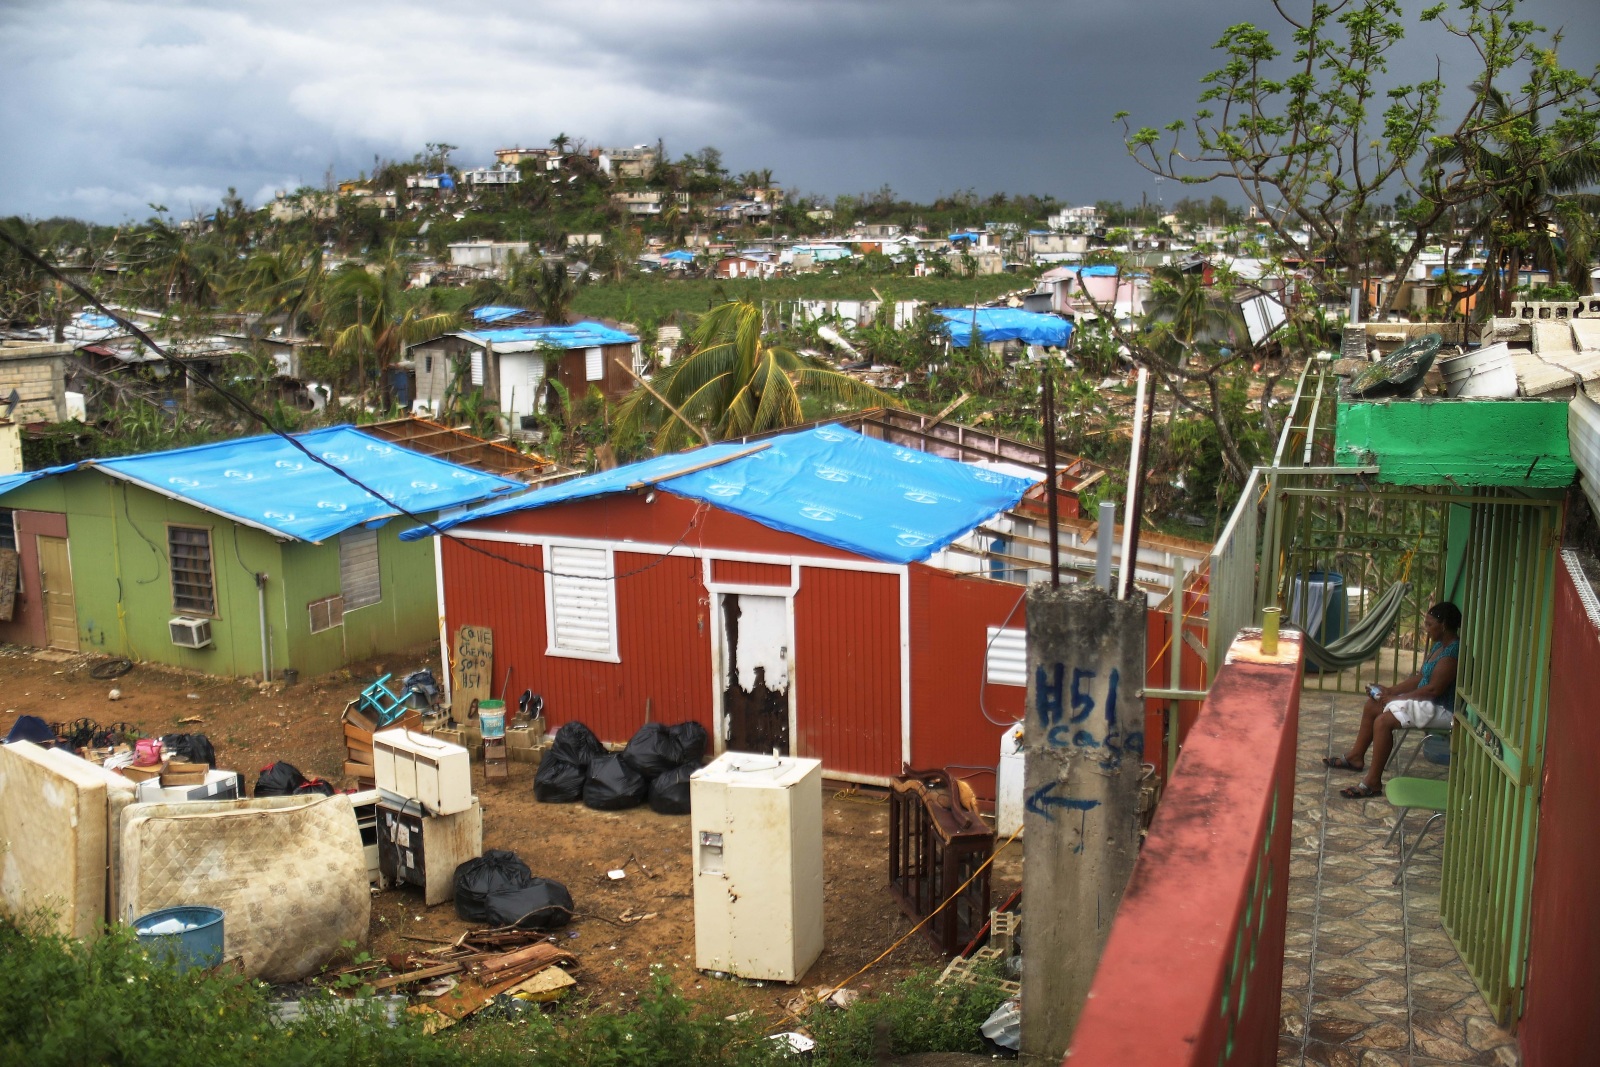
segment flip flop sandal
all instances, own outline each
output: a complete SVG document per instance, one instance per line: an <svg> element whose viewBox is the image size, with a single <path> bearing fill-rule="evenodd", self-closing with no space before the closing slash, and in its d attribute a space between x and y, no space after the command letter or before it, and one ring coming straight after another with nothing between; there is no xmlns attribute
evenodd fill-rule
<svg viewBox="0 0 1600 1067"><path fill-rule="evenodd" d="M1354 785L1340 790L1340 795L1349 799L1365 799L1381 796L1381 790L1367 786L1363 781Z"/></svg>
<svg viewBox="0 0 1600 1067"><path fill-rule="evenodd" d="M1357 772L1364 771L1364 765L1354 764L1341 755L1333 757L1324 757L1322 761L1327 768Z"/></svg>

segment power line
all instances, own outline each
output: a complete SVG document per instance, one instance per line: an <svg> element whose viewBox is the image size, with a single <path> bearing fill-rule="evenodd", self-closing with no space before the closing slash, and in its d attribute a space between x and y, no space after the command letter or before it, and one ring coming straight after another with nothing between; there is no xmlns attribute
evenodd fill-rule
<svg viewBox="0 0 1600 1067"><path fill-rule="evenodd" d="M214 381L209 374L172 356L140 327L105 304L94 294L0 227L0 237L26 259L60 283L65 285L107 317L116 322L178 372L218 394L231 406L285 441L313 462L326 468L401 515L426 528L435 536L451 541L475 553L518 568L556 577L594 579L590 576L566 574L505 556L482 547L471 540L457 536L414 513L308 448L298 438L279 427L242 397ZM642 573L660 565L684 542L705 511L703 502L676 542L655 561L630 571L609 576L603 580L614 581Z"/></svg>

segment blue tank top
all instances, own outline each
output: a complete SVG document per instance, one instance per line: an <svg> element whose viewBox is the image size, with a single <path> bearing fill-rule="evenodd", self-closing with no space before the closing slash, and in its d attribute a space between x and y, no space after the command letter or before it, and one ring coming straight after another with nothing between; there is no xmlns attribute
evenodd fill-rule
<svg viewBox="0 0 1600 1067"><path fill-rule="evenodd" d="M1433 671L1438 663L1445 658L1457 657L1459 653L1459 638L1442 647L1436 646L1436 650L1423 665L1420 676L1420 686L1426 686L1430 684ZM1437 706L1453 711L1455 688L1453 680L1450 687L1434 701Z"/></svg>

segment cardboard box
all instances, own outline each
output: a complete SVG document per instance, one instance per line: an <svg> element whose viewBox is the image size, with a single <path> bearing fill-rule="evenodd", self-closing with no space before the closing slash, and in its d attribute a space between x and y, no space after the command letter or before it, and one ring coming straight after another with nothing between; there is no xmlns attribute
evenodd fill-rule
<svg viewBox="0 0 1600 1067"><path fill-rule="evenodd" d="M164 764L158 764L147 767L128 766L117 769L123 776L134 782L143 782L159 778L163 770Z"/></svg>
<svg viewBox="0 0 1600 1067"><path fill-rule="evenodd" d="M178 760L168 760L160 776L160 783L163 788L201 786L206 784L208 780L207 776L210 771L209 765Z"/></svg>

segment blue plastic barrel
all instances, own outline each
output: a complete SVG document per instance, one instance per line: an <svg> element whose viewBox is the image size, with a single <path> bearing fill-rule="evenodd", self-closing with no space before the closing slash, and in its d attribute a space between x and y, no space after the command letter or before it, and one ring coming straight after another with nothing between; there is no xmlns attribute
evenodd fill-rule
<svg viewBox="0 0 1600 1067"><path fill-rule="evenodd" d="M1348 602L1343 574L1332 571L1313 570L1293 577L1290 595L1289 625L1306 633L1320 645L1327 646L1343 636L1348 626ZM1317 666L1308 661L1306 667L1307 673L1319 673Z"/></svg>
<svg viewBox="0 0 1600 1067"><path fill-rule="evenodd" d="M156 956L170 955L181 971L193 967L212 967L222 963L224 948L224 913L219 909L207 906L178 906L158 910L140 917L133 924L137 939ZM173 920L186 928L172 932L156 932L155 928Z"/></svg>

